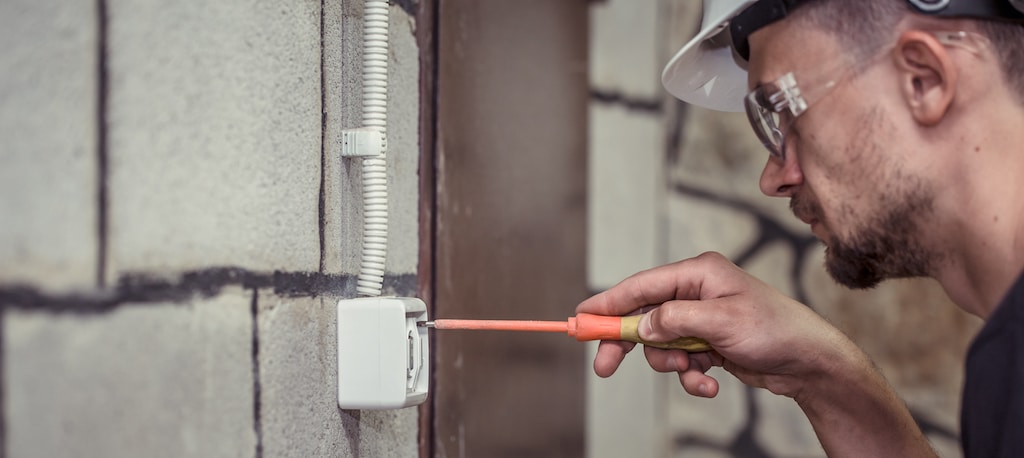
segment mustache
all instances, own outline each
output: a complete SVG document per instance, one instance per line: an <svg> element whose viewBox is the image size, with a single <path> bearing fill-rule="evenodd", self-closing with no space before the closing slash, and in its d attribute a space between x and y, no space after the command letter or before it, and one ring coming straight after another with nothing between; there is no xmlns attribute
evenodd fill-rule
<svg viewBox="0 0 1024 458"><path fill-rule="evenodd" d="M814 220L821 221L821 210L817 203L812 199L799 195L794 195L789 202L790 209L796 217L804 221L809 221Z"/></svg>

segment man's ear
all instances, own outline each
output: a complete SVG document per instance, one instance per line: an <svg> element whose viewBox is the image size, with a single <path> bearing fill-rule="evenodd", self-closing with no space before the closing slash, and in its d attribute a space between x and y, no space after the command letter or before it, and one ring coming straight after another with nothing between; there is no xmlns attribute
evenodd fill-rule
<svg viewBox="0 0 1024 458"><path fill-rule="evenodd" d="M892 52L900 79L900 88L909 109L916 120L923 125L931 126L939 123L952 103L957 87L958 72L946 47L932 34L918 30L910 30L902 33L896 46Z"/></svg>

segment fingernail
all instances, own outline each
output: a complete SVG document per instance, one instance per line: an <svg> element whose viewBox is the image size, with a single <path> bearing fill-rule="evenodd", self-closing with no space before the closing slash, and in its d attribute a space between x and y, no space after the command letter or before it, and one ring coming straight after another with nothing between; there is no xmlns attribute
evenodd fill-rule
<svg viewBox="0 0 1024 458"><path fill-rule="evenodd" d="M653 328L651 323L650 314L645 314L641 316L641 318L638 327L638 333L642 339L648 339L653 333Z"/></svg>
<svg viewBox="0 0 1024 458"><path fill-rule="evenodd" d="M705 384L701 384L698 389L699 393L703 396L708 397L709 395L709 387Z"/></svg>

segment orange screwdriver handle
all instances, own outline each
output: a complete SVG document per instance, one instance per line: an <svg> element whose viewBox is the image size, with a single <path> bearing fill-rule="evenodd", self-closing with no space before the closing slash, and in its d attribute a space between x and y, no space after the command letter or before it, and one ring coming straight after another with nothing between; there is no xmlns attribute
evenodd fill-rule
<svg viewBox="0 0 1024 458"><path fill-rule="evenodd" d="M622 319L618 316L608 316L580 313L573 317L568 317L568 334L580 341L607 340L621 340L622 330Z"/></svg>
<svg viewBox="0 0 1024 458"><path fill-rule="evenodd" d="M573 317L568 318L568 334L574 337L579 341L604 340L617 340L628 341L663 349L681 349L691 353L709 351L713 349L708 342L702 339L694 337L683 337L667 342L652 342L640 338L638 329L641 315L620 316L606 316L580 313Z"/></svg>

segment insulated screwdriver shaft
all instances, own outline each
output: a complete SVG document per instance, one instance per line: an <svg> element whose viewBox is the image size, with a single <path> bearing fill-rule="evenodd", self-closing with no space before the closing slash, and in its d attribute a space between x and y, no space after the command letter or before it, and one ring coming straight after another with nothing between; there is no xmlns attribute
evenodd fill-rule
<svg viewBox="0 0 1024 458"><path fill-rule="evenodd" d="M628 341L665 349L681 349L691 352L709 351L713 348L703 339L692 337L682 337L669 342L652 342L640 338L638 328L641 315L621 316L606 316L582 313L563 321L480 320L458 319L442 319L419 323L423 326L438 329L530 331L541 332L564 332L580 341L603 340L615 340Z"/></svg>
<svg viewBox="0 0 1024 458"><path fill-rule="evenodd" d="M439 329L487 330L527 331L544 332L568 332L568 323L559 321L532 321L510 320L481 320L459 319L440 319L435 321L425 322L424 326Z"/></svg>

